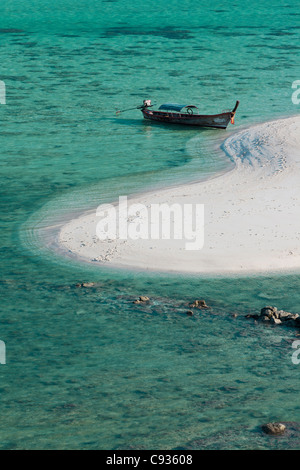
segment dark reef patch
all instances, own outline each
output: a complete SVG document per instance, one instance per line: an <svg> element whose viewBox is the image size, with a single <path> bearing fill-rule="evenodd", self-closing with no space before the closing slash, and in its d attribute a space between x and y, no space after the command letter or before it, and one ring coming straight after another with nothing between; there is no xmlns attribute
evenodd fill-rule
<svg viewBox="0 0 300 470"><path fill-rule="evenodd" d="M0 28L0 33L7 34L13 34L24 33L25 31L20 29L8 28Z"/></svg>
<svg viewBox="0 0 300 470"><path fill-rule="evenodd" d="M155 36L164 38L181 40L186 39L190 39L194 37L188 30L184 30L173 28L175 27L164 27L156 29L151 30L143 29L138 29L131 27L110 27L106 29L104 33L104 37L115 37L120 35L145 36Z"/></svg>

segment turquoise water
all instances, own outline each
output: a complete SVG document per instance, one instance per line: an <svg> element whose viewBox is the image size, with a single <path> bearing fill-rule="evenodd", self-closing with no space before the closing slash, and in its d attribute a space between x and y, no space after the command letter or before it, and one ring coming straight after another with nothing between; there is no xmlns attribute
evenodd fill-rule
<svg viewBox="0 0 300 470"><path fill-rule="evenodd" d="M63 259L49 250L37 230L73 212L89 208L122 195L177 182L211 177L231 167L231 163L218 147L226 135L254 123L298 113L300 108L291 103L292 82L300 78L299 55L300 12L298 2L256 1L236 3L175 1L88 1L7 1L1 7L0 33L1 79L6 83L7 105L0 105L1 219L1 292L0 339L6 342L8 364L0 366L1 419L0 442L1 449L129 449L159 449L192 448L198 449L299 448L299 436L274 439L260 435L259 425L269 420L300 421L299 396L299 366L291 364L293 329L259 327L243 317L267 304L298 312L300 300L299 275L217 279L100 270ZM196 103L203 112L216 112L232 107L238 98L241 102L234 125L226 131L163 127L143 122L139 110L116 116L114 110L138 106L146 97L158 103L172 101ZM191 318L185 316L187 302L203 297L212 308ZM151 305L142 307L131 303L139 294L153 298ZM76 282L95 281L95 288L76 289Z"/></svg>

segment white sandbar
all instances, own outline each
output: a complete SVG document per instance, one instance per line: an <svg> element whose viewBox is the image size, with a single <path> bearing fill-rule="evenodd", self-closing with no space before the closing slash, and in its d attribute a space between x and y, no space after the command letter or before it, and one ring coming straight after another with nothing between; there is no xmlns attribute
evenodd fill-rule
<svg viewBox="0 0 300 470"><path fill-rule="evenodd" d="M154 203L205 204L205 241L203 249L195 251L187 251L184 244L189 240L126 240L100 241L96 234L96 226L100 219L96 216L96 212L82 215L63 226L59 234L59 243L63 249L85 261L90 261L101 266L104 264L116 267L146 269L157 271L168 271L198 273L215 273L262 272L282 270L292 270L300 268L300 117L293 117L257 125L229 137L224 144L225 151L235 163L235 169L211 180L143 194L131 200L130 203L141 203L147 206Z"/></svg>

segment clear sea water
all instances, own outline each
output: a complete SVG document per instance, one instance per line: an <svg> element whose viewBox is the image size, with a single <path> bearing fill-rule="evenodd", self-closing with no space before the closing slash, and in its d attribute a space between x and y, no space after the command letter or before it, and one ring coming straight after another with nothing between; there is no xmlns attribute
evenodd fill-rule
<svg viewBox="0 0 300 470"><path fill-rule="evenodd" d="M298 435L275 438L261 435L259 426L268 421L300 422L299 389L300 366L292 365L292 341L297 337L294 329L257 326L243 316L268 304L295 312L300 312L300 279L298 275L239 278L211 278L106 270L75 263L51 252L37 230L69 214L142 190L194 179L205 179L228 169L231 163L218 147L231 132L258 122L299 113L299 106L291 104L292 82L300 78L300 2L275 0L234 2L205 1L77 0L5 0L1 5L0 34L0 79L6 83L7 105L0 105L1 219L1 291L0 339L6 342L8 364L0 366L1 421L0 426L0 449L271 449L300 448ZM216 112L233 107L237 97L241 102L234 126L225 131L172 128L144 123L138 110L116 116L114 110L139 106L145 97L159 103L171 101L196 103L203 112ZM203 297L211 308L188 318L185 314L187 302ZM153 302L144 308L131 302L140 295L150 296ZM85 281L96 282L93 288L79 289L74 284Z"/></svg>

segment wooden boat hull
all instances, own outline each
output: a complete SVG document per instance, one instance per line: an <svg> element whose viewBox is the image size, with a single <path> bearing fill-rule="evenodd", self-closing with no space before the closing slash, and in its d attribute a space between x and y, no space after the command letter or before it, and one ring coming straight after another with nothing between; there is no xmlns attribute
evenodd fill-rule
<svg viewBox="0 0 300 470"><path fill-rule="evenodd" d="M152 121L168 123L177 124L196 126L203 127L210 127L217 128L226 129L228 125L231 120L231 112L224 113L215 115L190 115L182 113L174 113L168 112L152 111L147 109L143 109L142 111L144 118Z"/></svg>
<svg viewBox="0 0 300 470"><path fill-rule="evenodd" d="M181 113L165 111L152 111L147 107L143 107L141 110L145 119L153 121L174 124L188 125L202 127L215 128L226 129L231 120L234 116L239 103L237 100L235 108L231 111L224 112L220 114L212 115L205 115L193 114Z"/></svg>

